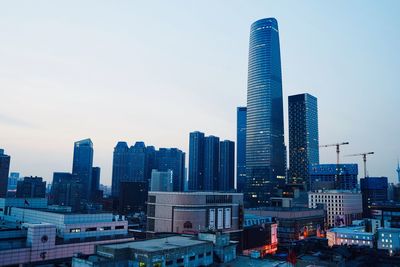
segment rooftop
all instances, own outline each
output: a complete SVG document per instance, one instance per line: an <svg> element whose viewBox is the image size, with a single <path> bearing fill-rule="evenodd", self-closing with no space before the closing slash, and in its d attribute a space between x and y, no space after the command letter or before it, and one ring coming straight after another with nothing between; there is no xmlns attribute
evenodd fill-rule
<svg viewBox="0 0 400 267"><path fill-rule="evenodd" d="M332 228L327 231L339 233L360 233L369 234L373 235L373 233L367 232L365 231L365 227L363 226L352 226L348 227L344 227Z"/></svg>
<svg viewBox="0 0 400 267"><path fill-rule="evenodd" d="M206 192L202 191L196 191L178 192L174 192L156 191L149 191L149 194L162 194L181 195L235 195L240 196L238 195L243 195L242 193L228 192L220 192L210 191Z"/></svg>
<svg viewBox="0 0 400 267"><path fill-rule="evenodd" d="M157 239L153 239L142 241L131 242L118 244L104 245L100 247L111 249L124 249L128 248L132 249L141 250L147 252L156 252L162 250L166 250L175 249L209 243L210 242L193 239L193 237L185 236L172 236L165 238Z"/></svg>

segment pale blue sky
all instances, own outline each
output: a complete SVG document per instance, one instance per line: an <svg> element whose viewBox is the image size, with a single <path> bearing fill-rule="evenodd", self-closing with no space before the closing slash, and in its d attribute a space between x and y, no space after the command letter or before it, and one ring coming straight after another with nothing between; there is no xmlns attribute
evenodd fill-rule
<svg viewBox="0 0 400 267"><path fill-rule="evenodd" d="M247 62L249 29L252 22L263 17L277 17L280 29L286 133L287 129L287 95L308 92L316 96L319 102L319 127L321 144L349 141L350 145L343 148L342 155L375 150L368 162L369 175L374 176L387 176L394 180L397 158L400 154L400 141L399 106L400 34L399 1L215 1L170 1L1 1L0 7L0 144L12 157L11 170L27 175L43 176L47 181L51 181L53 171L71 171L73 141L89 137L94 141L95 152L94 163L102 168L102 183L111 184L112 151L117 141L124 140L131 144L135 141L142 140L157 147L178 147L188 152L188 135L190 131L199 130L228 139L236 140L236 107L246 103ZM336 162L334 148L322 148L321 163ZM362 163L361 158L342 158L342 161Z"/></svg>

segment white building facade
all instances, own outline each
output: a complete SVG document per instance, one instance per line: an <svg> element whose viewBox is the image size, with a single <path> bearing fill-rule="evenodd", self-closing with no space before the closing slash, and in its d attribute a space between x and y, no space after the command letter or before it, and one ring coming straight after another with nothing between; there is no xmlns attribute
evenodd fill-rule
<svg viewBox="0 0 400 267"><path fill-rule="evenodd" d="M350 245L367 246L373 249L374 243L374 233L365 232L365 227L361 226L357 226L353 227L348 227L332 228L327 231L326 236L328 240L328 246L339 245Z"/></svg>
<svg viewBox="0 0 400 267"><path fill-rule="evenodd" d="M351 225L353 220L361 219L363 210L362 205L362 197L361 193L349 191L341 190L328 190L330 191L316 192L310 192L308 198L309 196L309 208L317 208L318 204L322 204L326 212L326 222L328 227L338 227Z"/></svg>

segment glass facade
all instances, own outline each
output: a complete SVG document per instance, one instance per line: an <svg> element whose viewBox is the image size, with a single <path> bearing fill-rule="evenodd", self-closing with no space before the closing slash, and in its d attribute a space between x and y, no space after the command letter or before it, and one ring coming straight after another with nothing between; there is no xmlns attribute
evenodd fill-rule
<svg viewBox="0 0 400 267"><path fill-rule="evenodd" d="M5 198L7 194L8 177L9 173L10 160L10 156L4 154L4 150L2 149L0 149L0 198Z"/></svg>
<svg viewBox="0 0 400 267"><path fill-rule="evenodd" d="M317 98L309 94L300 94L298 95L289 96L288 100L289 104L289 152L290 174L291 183L299 184L303 184L306 190L310 188L308 170L310 165L319 164L319 149L318 126L318 117Z"/></svg>
<svg viewBox="0 0 400 267"><path fill-rule="evenodd" d="M183 191L184 187L184 182L185 160L185 153L180 150L176 148L160 148L156 153L156 162L155 166L158 171L163 172L170 170L172 171L173 179L173 191Z"/></svg>
<svg viewBox="0 0 400 267"><path fill-rule="evenodd" d="M208 191L212 191L217 190L218 185L219 163L219 137L213 136L207 136L204 140L204 190Z"/></svg>
<svg viewBox="0 0 400 267"><path fill-rule="evenodd" d="M220 142L220 157L219 155L220 160L219 173L218 186L218 190L223 191L230 191L234 189L234 142L227 140L225 140Z"/></svg>
<svg viewBox="0 0 400 267"><path fill-rule="evenodd" d="M93 156L93 142L89 139L83 139L85 140L78 141L74 143L74 147L73 164L72 173L77 175L79 180L82 185L82 193L81 198L83 199L90 200L92 189L92 178Z"/></svg>
<svg viewBox="0 0 400 267"><path fill-rule="evenodd" d="M112 179L112 196L117 197L118 197L120 190L119 191L120 181L126 181L127 179L127 154L129 149L127 143L125 142L118 142L115 148L114 147L113 158Z"/></svg>
<svg viewBox="0 0 400 267"><path fill-rule="evenodd" d="M317 165L310 165L309 168L310 188L312 191L325 189L326 190L334 189L345 190L353 190L357 188L358 166L357 164L319 164ZM335 180L338 176L337 181Z"/></svg>
<svg viewBox="0 0 400 267"><path fill-rule="evenodd" d="M196 131L190 133L189 148L189 175L188 186L190 191L204 190L204 185L203 187L204 179L204 133Z"/></svg>
<svg viewBox="0 0 400 267"><path fill-rule="evenodd" d="M272 18L257 20L251 26L249 49L248 84L247 99L246 160L246 182L245 199L248 205L253 206L267 205L272 191L276 184L284 184L286 176L286 166L284 138L283 113L282 84L280 51L278 25L276 19Z"/></svg>
<svg viewBox="0 0 400 267"><path fill-rule="evenodd" d="M246 180L246 121L247 107L238 107L237 110L237 177L237 192L243 192L245 186Z"/></svg>

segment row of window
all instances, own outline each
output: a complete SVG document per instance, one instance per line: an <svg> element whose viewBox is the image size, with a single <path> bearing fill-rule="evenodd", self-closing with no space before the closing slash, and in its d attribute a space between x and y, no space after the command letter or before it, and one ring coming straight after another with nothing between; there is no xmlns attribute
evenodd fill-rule
<svg viewBox="0 0 400 267"><path fill-rule="evenodd" d="M90 227L85 229L77 228L72 228L68 231L71 233L76 233L83 232L83 229L85 232L100 231L104 231L111 230L111 226L104 226L102 227ZM125 228L125 226L123 225L118 225L120 226L115 226L115 230L121 230Z"/></svg>
<svg viewBox="0 0 400 267"><path fill-rule="evenodd" d="M167 260L166 262L166 266L173 265L174 261L172 260ZM180 258L176 260L177 264L182 263L184 262L184 258ZM194 261L196 257L195 255L189 257L189 261ZM204 253L200 253L202 254L198 254L198 258L200 259L204 257ZM211 256L211 251L207 251L209 252L206 252L206 256Z"/></svg>

